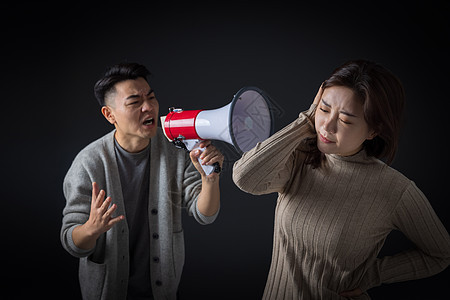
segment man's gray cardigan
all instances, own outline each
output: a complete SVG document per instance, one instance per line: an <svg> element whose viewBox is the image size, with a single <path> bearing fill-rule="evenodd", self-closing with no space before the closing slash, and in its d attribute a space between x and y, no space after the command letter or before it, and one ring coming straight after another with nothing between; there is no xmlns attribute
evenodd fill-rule
<svg viewBox="0 0 450 300"><path fill-rule="evenodd" d="M111 196L112 202L118 205L115 215L125 215L124 205L118 168L114 148L114 130L84 148L75 158L64 180L63 189L67 203L63 211L61 234L62 245L72 255L80 258L79 277L83 299L126 299L128 282L129 262L128 226L126 220L118 223L100 237L92 250L84 250L76 247L72 239L72 232L75 227L86 222L89 218L92 193L92 182L97 182L100 188L105 190L107 196ZM201 178L191 161L188 153L173 146L158 129L157 135L150 140L150 162L149 205L148 209L150 232L150 264L152 288L155 299L175 299L184 263L184 241L181 212L183 208L187 208L189 215L193 215L200 224L208 224L213 222L218 214L210 217L202 215L197 208L197 199L201 189Z"/></svg>

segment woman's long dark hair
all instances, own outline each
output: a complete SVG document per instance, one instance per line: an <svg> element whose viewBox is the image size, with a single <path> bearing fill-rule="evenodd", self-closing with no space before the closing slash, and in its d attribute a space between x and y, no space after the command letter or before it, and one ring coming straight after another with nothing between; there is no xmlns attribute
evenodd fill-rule
<svg viewBox="0 0 450 300"><path fill-rule="evenodd" d="M383 160L389 165L393 162L397 150L402 120L403 111L405 103L405 93L402 85L400 81L391 71L376 63L364 60L354 60L346 63L334 70L331 76L322 85L323 89L335 86L342 86L350 88L354 93L356 98L363 104L365 121L366 121L370 129L375 131L377 135L371 140L366 140L363 145L367 154ZM313 166L318 167L323 158L322 153L312 152L308 160Z"/></svg>

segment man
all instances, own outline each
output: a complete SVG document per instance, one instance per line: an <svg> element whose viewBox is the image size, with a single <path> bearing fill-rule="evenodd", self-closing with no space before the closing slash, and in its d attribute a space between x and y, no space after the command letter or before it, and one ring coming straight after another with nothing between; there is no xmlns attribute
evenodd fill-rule
<svg viewBox="0 0 450 300"><path fill-rule="evenodd" d="M193 151L189 154L173 146L157 127L159 104L147 80L149 72L144 66L134 63L125 63L112 66L95 85L95 95L100 104L103 115L116 129L90 144L77 155L64 180L64 194L67 202L63 212L61 239L63 247L71 254L80 258L79 275L81 290L84 299L175 299L184 261L184 240L181 219L181 211L184 207L201 224L211 224L217 216L220 205L219 174L215 172L206 176L198 161L200 155L204 164L223 163L223 156L208 140L199 145L205 148L205 152Z"/></svg>

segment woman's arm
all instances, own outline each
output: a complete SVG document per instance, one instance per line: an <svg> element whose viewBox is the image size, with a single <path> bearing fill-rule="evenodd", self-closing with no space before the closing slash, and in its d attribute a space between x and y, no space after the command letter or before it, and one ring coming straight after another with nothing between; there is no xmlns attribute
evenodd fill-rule
<svg viewBox="0 0 450 300"><path fill-rule="evenodd" d="M366 280L360 288L364 290L382 283L390 283L418 279L428 277L443 271L450 263L450 238L448 232L440 221L424 194L423 194L412 181L410 185L405 191L394 213L394 226L399 230L410 240L415 244L415 248L399 253L393 256L388 256L378 259L366 276Z"/></svg>
<svg viewBox="0 0 450 300"><path fill-rule="evenodd" d="M234 164L233 171L233 179L236 185L244 191L254 194L265 194L273 192L281 192L291 177L295 156L295 152L298 148L301 142L307 138L314 138L316 133L314 127L314 116L316 105L322 94L322 89L320 88L313 103L308 111L300 113L298 118L293 122L247 152Z"/></svg>

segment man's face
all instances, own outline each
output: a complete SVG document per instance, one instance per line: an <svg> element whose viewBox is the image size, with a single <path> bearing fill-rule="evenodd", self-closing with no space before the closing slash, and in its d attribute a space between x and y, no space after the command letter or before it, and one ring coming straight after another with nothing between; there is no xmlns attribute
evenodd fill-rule
<svg viewBox="0 0 450 300"><path fill-rule="evenodd" d="M116 127L116 139L121 146L126 150L130 152L137 152L143 150L148 144L150 139L156 135L159 110L159 104L152 89L144 78L140 77L134 80L128 80L120 82L115 85L115 92L107 100L107 104L102 109L102 113L108 121Z"/></svg>

